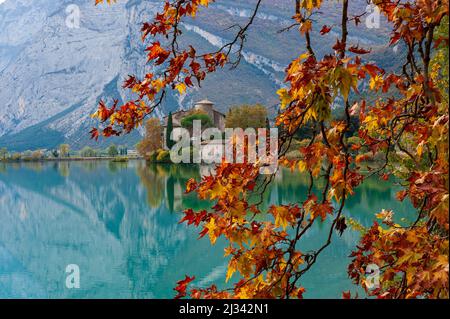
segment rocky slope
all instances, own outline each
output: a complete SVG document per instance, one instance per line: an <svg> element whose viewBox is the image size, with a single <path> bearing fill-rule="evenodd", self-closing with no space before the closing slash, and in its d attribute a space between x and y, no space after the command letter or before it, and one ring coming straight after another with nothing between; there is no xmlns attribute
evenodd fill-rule
<svg viewBox="0 0 450 319"><path fill-rule="evenodd" d="M89 140L88 131L95 123L89 116L95 109L99 98L118 98L122 100L129 98L128 93L121 88L122 81L129 74L139 75L151 70L145 64L144 44L140 41L140 22L149 20L162 4L161 0L122 0L112 7L100 6L94 8L92 0L6 0L0 7L0 146L19 151L36 148L52 148L63 142L69 142L75 149L94 142ZM161 116L180 108L188 108L198 99L206 97L215 102L218 109L225 111L232 105L244 103L262 103L274 111L277 101L275 91L282 85L284 68L297 54L301 40L297 31L277 32L291 23L292 7L290 0L277 0L264 3L247 40L243 61L239 69L221 71L209 77L202 88L181 97L174 93L167 98L157 115ZM244 23L250 17L253 1L233 0L224 0L212 5L207 15L201 14L195 19L185 22L182 44L192 44L205 50L213 49L231 37L233 31L226 28L236 23ZM351 31L350 41L374 48L378 52L385 49L386 33L383 23L379 29L368 29L364 27ZM336 0L325 4L321 15L317 17L319 25L337 22ZM313 35L314 46L321 55L339 35L333 31L328 36ZM68 28L66 21L73 4L78 6L80 13L79 28ZM138 132L131 135L102 142L133 145L139 138ZM352 12L361 13L366 7L365 0L352 1ZM377 56L381 61L383 54Z"/></svg>

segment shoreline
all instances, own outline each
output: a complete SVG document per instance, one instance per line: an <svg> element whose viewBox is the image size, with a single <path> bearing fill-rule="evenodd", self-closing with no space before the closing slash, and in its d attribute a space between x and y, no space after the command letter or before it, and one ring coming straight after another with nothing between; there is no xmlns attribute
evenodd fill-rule
<svg viewBox="0 0 450 319"><path fill-rule="evenodd" d="M115 157L89 157L55 158L36 159L22 160L24 159L16 160L0 160L0 163L19 163L42 162L59 162L80 161L106 161L117 160L119 161L124 159L125 158L129 161L134 160L144 160L144 158L143 157L122 157L119 156Z"/></svg>

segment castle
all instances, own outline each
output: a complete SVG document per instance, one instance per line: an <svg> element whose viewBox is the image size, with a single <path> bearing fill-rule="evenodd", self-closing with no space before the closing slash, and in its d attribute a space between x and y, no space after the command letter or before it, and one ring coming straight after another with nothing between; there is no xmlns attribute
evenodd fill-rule
<svg viewBox="0 0 450 319"><path fill-rule="evenodd" d="M219 129L221 131L225 131L225 114L222 113L214 108L214 103L206 99L196 102L192 110L182 110L172 113L173 127L181 127L181 120L185 117L189 115L193 110L201 112L207 114L212 121L214 127ZM168 117L167 115L163 120L163 126L165 130L167 127Z"/></svg>

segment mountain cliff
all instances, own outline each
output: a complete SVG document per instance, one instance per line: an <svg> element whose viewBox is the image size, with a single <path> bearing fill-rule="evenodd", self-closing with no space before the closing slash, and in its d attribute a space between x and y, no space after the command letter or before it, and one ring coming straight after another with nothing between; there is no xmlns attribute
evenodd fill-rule
<svg viewBox="0 0 450 319"><path fill-rule="evenodd" d="M21 151L36 148L52 148L63 142L69 142L74 149L97 144L89 139L88 130L97 123L90 118L100 98L125 100L131 97L129 93L121 88L122 81L130 74L140 75L151 70L146 63L144 50L147 44L140 41L140 26L143 21L148 21L160 8L164 1L122 0L112 6L93 6L93 0L6 0L0 7L0 147ZM224 112L232 105L247 103L262 103L275 112L277 101L276 90L283 85L283 71L290 61L298 55L302 41L295 27L289 32L278 32L293 22L288 18L293 15L292 1L286 0L264 1L246 42L243 61L238 69L220 71L210 76L201 88L196 89L182 97L176 93L170 94L156 114L161 117L170 111L191 107L195 101L206 97L216 103L216 108ZM182 45L192 44L205 51L213 49L231 38L233 30L228 28L237 23L244 24L251 14L254 1L234 0L222 0L212 5L207 11L183 24ZM382 25L377 29L358 28L350 30L350 42L374 49L374 59L382 61L386 47L386 31ZM331 25L338 22L337 1L325 2L321 15L317 17L319 27L324 24ZM327 36L321 36L316 29L313 35L313 45L320 55L326 52L339 34L332 30ZM129 135L100 142L104 144L112 143L134 145L139 138L141 131ZM355 14L363 12L367 5L365 0L352 1L351 11ZM79 27L66 23L76 8L79 13Z"/></svg>

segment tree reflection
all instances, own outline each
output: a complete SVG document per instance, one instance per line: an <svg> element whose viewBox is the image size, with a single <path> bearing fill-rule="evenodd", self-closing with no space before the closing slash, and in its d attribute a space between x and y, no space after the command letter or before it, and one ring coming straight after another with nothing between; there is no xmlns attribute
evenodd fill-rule
<svg viewBox="0 0 450 319"><path fill-rule="evenodd" d="M148 165L140 163L136 168L136 172L140 179L142 184L147 190L147 195L146 197L148 205L152 208L157 208L161 206L164 196L165 177L166 175L162 169L156 165Z"/></svg>
<svg viewBox="0 0 450 319"><path fill-rule="evenodd" d="M125 169L128 167L128 162L119 162L109 161L108 164L108 168L111 173L116 173L120 170Z"/></svg>
<svg viewBox="0 0 450 319"><path fill-rule="evenodd" d="M188 208L199 209L208 208L207 204L198 200L195 194L185 194L185 185L190 178L201 179L200 167L196 165L177 165L149 163L139 163L136 168L136 172L147 192L147 202L151 208L157 208L162 205L164 199L166 208L171 212L180 212Z"/></svg>
<svg viewBox="0 0 450 319"><path fill-rule="evenodd" d="M58 168L58 170L59 174L63 177L69 177L70 175L70 163L67 161L62 161L57 164Z"/></svg>

